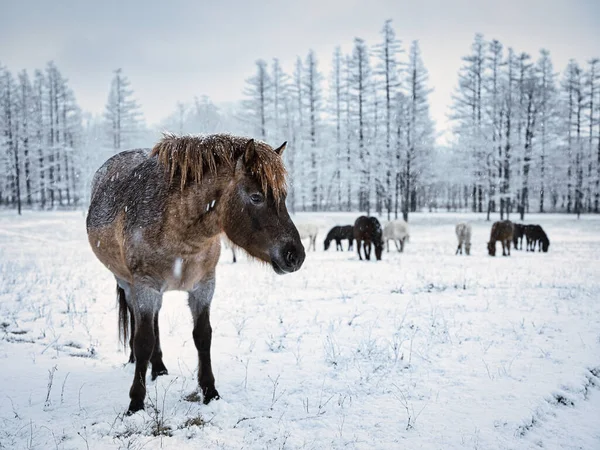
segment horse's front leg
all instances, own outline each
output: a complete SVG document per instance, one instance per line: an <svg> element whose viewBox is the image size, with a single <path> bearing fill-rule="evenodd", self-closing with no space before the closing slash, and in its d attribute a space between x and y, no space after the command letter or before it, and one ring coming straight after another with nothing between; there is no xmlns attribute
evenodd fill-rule
<svg viewBox="0 0 600 450"><path fill-rule="evenodd" d="M144 401L146 393L146 373L155 345L155 331L154 326L159 307L162 294L158 290L143 286L137 286L134 284L131 290L132 294L132 307L135 317L135 325L133 347L136 365L133 382L130 391L130 403L127 414L132 414L144 408Z"/></svg>
<svg viewBox="0 0 600 450"><path fill-rule="evenodd" d="M158 325L159 317L159 313L162 302L162 298L160 298L156 312L154 316L154 321L153 326L154 330L155 342L154 348L150 360L152 366L151 373L151 377L154 381L158 376L167 375L168 371L163 361L162 356L162 351L160 343L159 324Z"/></svg>
<svg viewBox="0 0 600 450"><path fill-rule="evenodd" d="M341 249L343 252L342 244L340 239L336 239L336 251L340 251Z"/></svg>
<svg viewBox="0 0 600 450"><path fill-rule="evenodd" d="M362 260L361 251L361 247L362 241L359 239L357 239L357 249L358 255L360 260Z"/></svg>
<svg viewBox="0 0 600 450"><path fill-rule="evenodd" d="M353 239L349 239L348 251L351 251L353 248L353 244L354 240Z"/></svg>
<svg viewBox="0 0 600 450"><path fill-rule="evenodd" d="M204 404L208 404L211 400L220 398L215 386L215 381L212 369L210 352L212 336L212 329L210 323L210 306L214 292L215 286L214 273L213 276L202 281L195 290L189 292L189 297L188 301L192 314L194 322L193 335L194 342L198 352L199 363L198 370L198 384L202 391Z"/></svg>
<svg viewBox="0 0 600 450"><path fill-rule="evenodd" d="M364 247L364 251L366 260L370 261L371 251L371 244L370 242L368 243L365 242Z"/></svg>

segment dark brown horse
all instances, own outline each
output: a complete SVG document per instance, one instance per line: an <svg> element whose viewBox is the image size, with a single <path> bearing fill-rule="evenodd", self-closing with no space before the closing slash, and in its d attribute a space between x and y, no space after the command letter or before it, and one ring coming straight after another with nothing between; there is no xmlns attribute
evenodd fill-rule
<svg viewBox="0 0 600 450"><path fill-rule="evenodd" d="M374 245L375 249L375 255L377 260L381 260L383 246L382 229L379 221L374 217L361 216L356 219L353 230L354 232L354 238L357 243L357 249L359 257L362 261L361 250L361 243L364 243L364 252L366 260L370 260L371 252L371 246Z"/></svg>
<svg viewBox="0 0 600 450"><path fill-rule="evenodd" d="M490 256L495 256L496 252L496 241L502 241L503 256L510 256L511 241L513 240L513 222L506 220L496 222L492 225L490 240L487 245L488 247L488 252Z"/></svg>
<svg viewBox="0 0 600 450"><path fill-rule="evenodd" d="M98 259L116 276L122 338L127 341L129 320L132 330L130 359L136 363L134 379L130 391L129 414L144 408L148 362L152 365L152 379L168 372L162 360L158 324L163 292L170 290L187 291L194 323L193 336L199 359L198 380L205 404L219 396L212 371L210 352L212 332L209 317L210 306L215 286L215 271L220 252L220 235L224 232L231 241L257 259L271 264L275 272L282 274L298 270L304 261L305 251L285 206L286 190L285 171L281 156L286 144L275 149L264 143L245 138L227 135L185 136L166 135L153 149L124 151L110 158L94 175L91 202L87 218L87 230L90 244Z"/></svg>

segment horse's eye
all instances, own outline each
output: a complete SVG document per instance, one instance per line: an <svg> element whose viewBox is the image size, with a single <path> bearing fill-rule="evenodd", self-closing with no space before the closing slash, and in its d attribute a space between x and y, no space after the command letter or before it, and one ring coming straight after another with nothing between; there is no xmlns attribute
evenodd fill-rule
<svg viewBox="0 0 600 450"><path fill-rule="evenodd" d="M264 201L264 197L262 194L258 193L255 193L250 195L250 200L251 198L252 203L257 205L263 203Z"/></svg>

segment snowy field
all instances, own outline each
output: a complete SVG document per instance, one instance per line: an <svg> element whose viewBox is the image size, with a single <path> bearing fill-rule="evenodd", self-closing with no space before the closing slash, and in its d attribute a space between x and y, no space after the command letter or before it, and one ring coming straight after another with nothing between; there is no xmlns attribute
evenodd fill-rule
<svg viewBox="0 0 600 450"><path fill-rule="evenodd" d="M222 399L207 405L185 400L195 390L197 357L192 337L191 316L183 293L167 293L160 317L161 337L168 375L149 383L146 411L124 418L133 371L118 340L114 278L94 257L86 241L83 213L25 213L20 219L10 210L0 215L0 449L209 449L326 449L330 448L425 449L600 449L600 217L529 216L525 223L541 223L551 239L549 254L513 251L511 258L486 256L490 224L475 215L421 214L411 216L411 236L404 253L384 253L382 262L360 262L355 252L323 251L323 239L330 225L352 223L356 215L297 215L295 221L318 220L321 228L316 252L310 252L300 272L279 277L270 268L241 258L233 265L229 251L223 251L217 272L217 287L212 306L213 368ZM472 256L455 256L454 223L466 219L473 224Z"/></svg>

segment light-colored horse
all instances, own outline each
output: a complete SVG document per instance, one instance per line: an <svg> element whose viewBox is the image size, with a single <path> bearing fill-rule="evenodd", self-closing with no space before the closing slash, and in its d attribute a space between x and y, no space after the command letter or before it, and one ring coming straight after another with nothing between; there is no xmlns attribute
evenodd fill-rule
<svg viewBox="0 0 600 450"><path fill-rule="evenodd" d="M456 225L455 230L456 235L458 240L458 246L455 254L463 254L463 246L465 251L466 255L470 255L472 228L469 224L462 222Z"/></svg>
<svg viewBox="0 0 600 450"><path fill-rule="evenodd" d="M405 221L401 219L397 219L389 222L385 225L383 232L383 240L385 241L387 250L389 253L389 240L393 240L395 244L398 251L403 253L405 242L409 240L409 229L408 225Z"/></svg>
<svg viewBox="0 0 600 450"><path fill-rule="evenodd" d="M307 250L308 252L312 248L314 252L316 249L316 240L318 232L318 225L311 223L299 223L301 224L296 224L301 240L309 239L309 244Z"/></svg>

